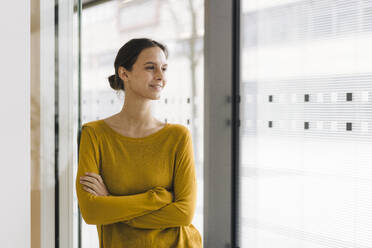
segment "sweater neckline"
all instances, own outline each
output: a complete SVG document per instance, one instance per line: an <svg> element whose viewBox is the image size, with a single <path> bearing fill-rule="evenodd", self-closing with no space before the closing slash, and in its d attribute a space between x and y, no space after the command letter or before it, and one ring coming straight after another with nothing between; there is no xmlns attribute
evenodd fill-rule
<svg viewBox="0 0 372 248"><path fill-rule="evenodd" d="M150 140L154 138L155 138L161 134L168 128L170 124L166 122L164 126L162 128L151 134L143 137L137 137L139 138L126 136L116 131L110 126L102 119L98 121L101 122L103 127L107 130L112 134L117 137L121 139L133 141L141 141Z"/></svg>

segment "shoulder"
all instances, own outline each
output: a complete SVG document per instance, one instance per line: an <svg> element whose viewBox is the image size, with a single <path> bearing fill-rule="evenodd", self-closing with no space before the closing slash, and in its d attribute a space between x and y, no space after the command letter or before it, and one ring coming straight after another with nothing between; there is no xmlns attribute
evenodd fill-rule
<svg viewBox="0 0 372 248"><path fill-rule="evenodd" d="M180 138L184 138L189 136L191 135L190 132L189 128L184 125L180 124L169 124L170 126L170 128L174 133L175 134Z"/></svg>
<svg viewBox="0 0 372 248"><path fill-rule="evenodd" d="M82 126L82 128L87 127L94 129L98 127L99 126L99 122L103 121L101 120L95 120L97 121L92 121L84 123Z"/></svg>
<svg viewBox="0 0 372 248"><path fill-rule="evenodd" d="M87 122L82 125L81 132L86 132L90 134L90 136L95 136L96 139L102 131L102 120L95 120L97 121L93 121Z"/></svg>
<svg viewBox="0 0 372 248"><path fill-rule="evenodd" d="M176 150L182 150L186 147L192 144L192 137L189 128L184 125L180 124L169 124L171 125L170 128L172 131L172 135L175 139L175 144Z"/></svg>

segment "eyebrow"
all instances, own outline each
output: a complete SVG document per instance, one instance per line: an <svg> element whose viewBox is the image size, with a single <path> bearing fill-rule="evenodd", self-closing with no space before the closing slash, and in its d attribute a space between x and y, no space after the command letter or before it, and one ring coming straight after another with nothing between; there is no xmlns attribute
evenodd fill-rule
<svg viewBox="0 0 372 248"><path fill-rule="evenodd" d="M144 65L148 64L152 64L156 65L156 63L149 61L150 62L146 62ZM168 66L168 64L164 64L164 66Z"/></svg>

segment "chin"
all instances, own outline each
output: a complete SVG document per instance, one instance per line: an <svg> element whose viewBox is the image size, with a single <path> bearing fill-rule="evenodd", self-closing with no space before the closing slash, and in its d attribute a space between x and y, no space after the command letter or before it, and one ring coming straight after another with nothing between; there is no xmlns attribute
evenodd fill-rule
<svg viewBox="0 0 372 248"><path fill-rule="evenodd" d="M159 94L157 95L154 96L154 95L148 97L152 100L159 100L161 97L161 95Z"/></svg>
<svg viewBox="0 0 372 248"><path fill-rule="evenodd" d="M160 100L161 99L161 95L157 95L159 96L156 96L154 100Z"/></svg>

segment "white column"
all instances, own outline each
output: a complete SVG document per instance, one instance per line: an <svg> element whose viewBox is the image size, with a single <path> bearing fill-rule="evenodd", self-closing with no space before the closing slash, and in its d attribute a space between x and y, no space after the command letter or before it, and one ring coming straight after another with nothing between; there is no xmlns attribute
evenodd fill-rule
<svg viewBox="0 0 372 248"><path fill-rule="evenodd" d="M1 191L0 217L2 224L0 228L0 246L20 248L30 247L30 1L26 0L19 0L17 1L2 1L0 4L0 28L1 32L0 47L0 70L1 74L0 93L0 154L1 172L0 187Z"/></svg>

